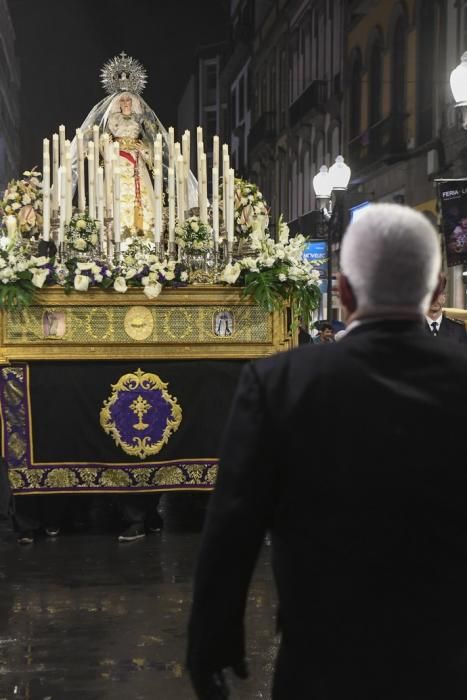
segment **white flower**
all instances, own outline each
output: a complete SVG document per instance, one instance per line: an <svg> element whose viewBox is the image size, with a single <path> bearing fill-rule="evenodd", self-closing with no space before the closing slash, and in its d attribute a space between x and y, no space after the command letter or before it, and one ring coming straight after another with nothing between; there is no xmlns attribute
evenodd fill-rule
<svg viewBox="0 0 467 700"><path fill-rule="evenodd" d="M73 246L76 250L83 251L86 249L87 245L86 241L82 238L78 238L73 242Z"/></svg>
<svg viewBox="0 0 467 700"><path fill-rule="evenodd" d="M197 222L192 222L191 224L191 228L194 232L198 232L199 230L199 226Z"/></svg>
<svg viewBox="0 0 467 700"><path fill-rule="evenodd" d="M241 271L241 265L237 262L233 264L227 264L221 274L220 279L225 282L229 284L234 284L238 278Z"/></svg>
<svg viewBox="0 0 467 700"><path fill-rule="evenodd" d="M188 273L186 271L182 271L180 275L180 279L182 282L186 282L188 279Z"/></svg>
<svg viewBox="0 0 467 700"><path fill-rule="evenodd" d="M98 241L98 237L95 233L91 235L90 238L91 245L95 246L96 245Z"/></svg>
<svg viewBox="0 0 467 700"><path fill-rule="evenodd" d="M125 279L129 280L130 279L134 277L137 273L137 271L135 268L132 268L128 269L125 275Z"/></svg>
<svg viewBox="0 0 467 700"><path fill-rule="evenodd" d="M22 198L22 204L24 205L29 204L31 203L31 199L29 195L28 194L24 194Z"/></svg>
<svg viewBox="0 0 467 700"><path fill-rule="evenodd" d="M115 279L113 287L114 287L114 290L120 293L125 293L127 290L127 286L125 278L124 279L121 275Z"/></svg>
<svg viewBox="0 0 467 700"><path fill-rule="evenodd" d="M74 276L74 286L75 290L80 291L87 291L88 289L90 280L88 276L84 275L78 274Z"/></svg>
<svg viewBox="0 0 467 700"><path fill-rule="evenodd" d="M80 262L78 263L77 264L77 269L81 271L92 270L94 263L92 262Z"/></svg>
<svg viewBox="0 0 467 700"><path fill-rule="evenodd" d="M13 210L17 210L21 208L21 204L17 202L16 202L12 204L12 208Z"/></svg>
<svg viewBox="0 0 467 700"><path fill-rule="evenodd" d="M49 269L39 269L31 268L32 276L32 281L33 285L39 288L42 288L49 273Z"/></svg>
<svg viewBox="0 0 467 700"><path fill-rule="evenodd" d="M289 239L289 229L288 225L282 222L280 223L279 232L279 239L280 243L287 243Z"/></svg>
<svg viewBox="0 0 467 700"><path fill-rule="evenodd" d="M175 274L173 271L169 270L168 269L165 273L166 280L170 281L174 279L175 278Z"/></svg>
<svg viewBox="0 0 467 700"><path fill-rule="evenodd" d="M146 296L150 299L152 299L156 298L160 294L162 290L162 285L158 282L156 282L151 284L147 284L144 288L144 292Z"/></svg>
<svg viewBox="0 0 467 700"><path fill-rule="evenodd" d="M279 281L283 282L287 281L285 280L287 279L285 274L281 273L278 276Z"/></svg>
<svg viewBox="0 0 467 700"><path fill-rule="evenodd" d="M8 282L8 280L14 276L13 270L9 267L7 267L0 270L0 278L4 283Z"/></svg>
<svg viewBox="0 0 467 700"><path fill-rule="evenodd" d="M31 257L31 263L35 266L39 267L47 263L49 259L45 256L38 257L32 256Z"/></svg>
<svg viewBox="0 0 467 700"><path fill-rule="evenodd" d="M86 221L85 221L81 219L76 222L75 227L78 229L85 229L86 227Z"/></svg>

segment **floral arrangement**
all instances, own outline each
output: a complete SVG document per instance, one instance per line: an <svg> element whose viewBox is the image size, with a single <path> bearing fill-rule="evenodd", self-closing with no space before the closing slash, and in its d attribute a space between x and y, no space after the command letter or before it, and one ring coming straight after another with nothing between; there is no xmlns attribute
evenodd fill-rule
<svg viewBox="0 0 467 700"><path fill-rule="evenodd" d="M188 274L182 265L176 261L160 260L155 251L155 246L152 242L142 239L127 239L125 249L118 264L99 261L88 261L82 262L72 259L64 263L54 263L52 280L64 287L66 291L86 291L90 288L95 287L106 289L112 289L119 293L124 293L131 287L142 287L145 294L148 298L153 299L157 297L165 286L183 286L187 284Z"/></svg>
<svg viewBox="0 0 467 700"><path fill-rule="evenodd" d="M0 215L4 224L8 216L15 216L17 220L17 225L20 233L26 237L32 237L38 235L42 226L42 208L43 204L42 193L42 174L33 168L31 171L24 171L22 179L10 181L0 201Z"/></svg>
<svg viewBox="0 0 467 700"><path fill-rule="evenodd" d="M70 252L78 254L94 252L99 241L99 222L91 218L87 214L74 213L69 223L65 227L65 238L66 244Z"/></svg>
<svg viewBox="0 0 467 700"><path fill-rule="evenodd" d="M207 224L201 222L200 218L196 216L189 217L183 224L177 225L175 229L176 239L176 243L188 253L197 253L206 252L213 247L213 232L211 227Z"/></svg>
<svg viewBox="0 0 467 700"><path fill-rule="evenodd" d="M50 273L49 260L45 257L35 257L31 255L27 247L22 244L12 241L4 236L0 241L0 307L12 309L19 309L29 305L32 301L35 289L42 287Z"/></svg>
<svg viewBox="0 0 467 700"><path fill-rule="evenodd" d="M221 280L228 284L241 283L244 287L244 295L253 299L263 308L271 312L280 308L286 303L290 303L292 309L294 325L302 318L309 318L318 305L320 297L320 293L318 285L319 273L315 266L317 262L311 263L304 258L304 251L308 241L302 234L289 239L289 229L280 217L278 228L278 243L271 238L267 230L262 231L260 227L255 227L249 237L251 248L255 254L238 260L227 265L222 273Z"/></svg>
<svg viewBox="0 0 467 700"><path fill-rule="evenodd" d="M242 239L248 238L252 231L257 220L260 219L264 220L266 227L268 222L268 208L262 194L256 185L243 179L235 178L234 201L235 230L237 238Z"/></svg>

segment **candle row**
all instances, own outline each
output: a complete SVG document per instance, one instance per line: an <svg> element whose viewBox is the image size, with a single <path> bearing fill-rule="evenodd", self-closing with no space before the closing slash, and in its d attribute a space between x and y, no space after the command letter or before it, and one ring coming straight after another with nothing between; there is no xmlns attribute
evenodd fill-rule
<svg viewBox="0 0 467 700"><path fill-rule="evenodd" d="M113 219L114 241L120 242L120 191L119 142L112 142L108 133L104 133L100 139L99 126L93 126L92 137L85 146L81 129L76 129L76 166L78 211L83 213L87 210L89 217L99 222L101 241L104 242L104 218ZM170 127L168 131L168 164L166 180L164 176L164 166L162 134L158 134L154 143L153 177L154 191L154 242L161 243L163 231L164 183L168 212L168 237L170 243L175 243L175 222L184 223L186 212L193 206L190 197L190 132L185 130L181 142L175 142L174 128ZM43 239L49 241L51 217L59 218L59 243L63 242L64 228L72 216L72 199L73 183L71 145L65 137L65 127L61 125L58 133L52 136L52 167L50 161L50 144L48 139L43 140ZM228 241L233 242L234 234L234 200L235 174L230 165L228 146L224 143L222 151L222 180L220 174L219 151L219 136L213 136L213 159L211 185L211 206L214 243L218 245L220 226L220 181L222 181L223 198L222 204L223 222ZM208 191L207 158L204 146L202 127L197 127L197 144L198 205L200 221L208 224ZM103 156L103 167L98 163L101 149ZM87 187L86 182L86 159L87 163Z"/></svg>
<svg viewBox="0 0 467 700"><path fill-rule="evenodd" d="M98 127L94 127L97 131L97 138L87 143L87 153L84 152L82 133L77 129L78 212L82 213L86 212L85 185L85 155L87 159L88 168L88 216L98 221L102 248L105 239L104 211L109 218L113 216L114 242L120 242L120 178L118 166L115 162L118 152L115 148L111 157L109 136L104 134L104 160L105 168L99 167L99 144ZM51 182L50 143L48 139L43 139L43 240L48 241L50 237L51 216L58 218L58 244L63 243L65 226L70 222L72 215L72 195L73 189L71 143L64 138L64 127L60 126L59 135L54 134L52 142L53 174L53 186ZM97 158L95 155L97 142Z"/></svg>

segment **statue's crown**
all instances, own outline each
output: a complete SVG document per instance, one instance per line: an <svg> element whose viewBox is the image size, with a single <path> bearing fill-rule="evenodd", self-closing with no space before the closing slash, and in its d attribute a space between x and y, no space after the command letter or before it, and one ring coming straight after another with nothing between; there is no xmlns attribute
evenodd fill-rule
<svg viewBox="0 0 467 700"><path fill-rule="evenodd" d="M116 56L105 63L101 71L101 81L107 93L112 94L119 92L128 91L140 95L144 89L147 81L147 73L143 66L135 59L123 52L118 56Z"/></svg>

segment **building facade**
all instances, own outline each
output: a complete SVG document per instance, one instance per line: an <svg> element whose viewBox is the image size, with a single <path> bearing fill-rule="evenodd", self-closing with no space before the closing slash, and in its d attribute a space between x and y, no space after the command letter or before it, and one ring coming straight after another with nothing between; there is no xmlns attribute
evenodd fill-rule
<svg viewBox="0 0 467 700"><path fill-rule="evenodd" d="M178 106L176 139L181 141L181 136L187 128L195 136L197 126L203 127L203 135L208 163L212 164L212 150L213 136L225 131L225 124L227 117L227 103L222 99L220 78L227 45L223 42L216 44L200 47L195 63L195 69L188 81ZM191 167L196 173L196 148L191 147Z"/></svg>
<svg viewBox="0 0 467 700"><path fill-rule="evenodd" d="M258 0L255 6L255 36L251 61L253 100L252 127L249 138L248 162L250 177L259 183L267 199L271 204L273 222L281 212L294 230L310 231L313 226L312 213L315 208L312 180L322 164L331 165L342 149L343 32L344 4L341 0L277 0L273 2Z"/></svg>
<svg viewBox="0 0 467 700"><path fill-rule="evenodd" d="M0 193L2 193L10 179L18 176L20 155L19 125L19 93L20 77L18 64L15 53L15 34L11 18L6 0L0 0Z"/></svg>

